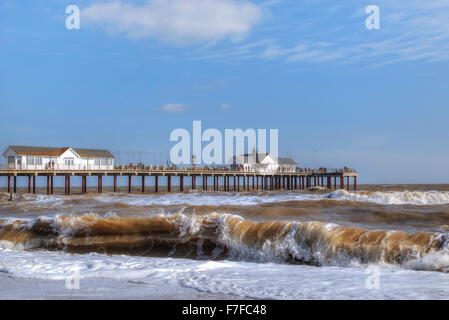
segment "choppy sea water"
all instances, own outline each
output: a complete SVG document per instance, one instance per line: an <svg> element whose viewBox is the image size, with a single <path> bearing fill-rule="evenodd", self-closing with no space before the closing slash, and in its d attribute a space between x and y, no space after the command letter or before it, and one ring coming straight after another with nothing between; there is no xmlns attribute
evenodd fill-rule
<svg viewBox="0 0 449 320"><path fill-rule="evenodd" d="M330 192L326 190L311 191L230 193L224 192L196 192L150 195L111 193L67 196L17 195L9 202L7 194L0 194L0 273L15 279L65 280L75 269L81 279L105 279L111 282L122 281L141 284L144 292L147 285L156 285L195 289L204 293L234 295L239 297L281 299L449 299L449 253L448 249L449 207L449 186L390 185L386 186L362 186L358 192L339 190ZM126 298L126 291L120 293Z"/></svg>

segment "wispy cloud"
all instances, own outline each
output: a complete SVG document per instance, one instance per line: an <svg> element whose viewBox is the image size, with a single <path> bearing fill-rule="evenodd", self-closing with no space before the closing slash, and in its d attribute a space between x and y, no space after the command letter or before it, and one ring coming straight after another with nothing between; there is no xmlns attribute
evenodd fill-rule
<svg viewBox="0 0 449 320"><path fill-rule="evenodd" d="M311 63L343 65L357 63L372 67L395 63L411 61L432 62L449 60L449 0L429 0L423 1L411 0L406 2L399 0L377 0L381 15L381 30L369 30L365 28L366 15L363 4L354 5L354 2L346 2L328 7L324 18L318 15L311 20L309 12L315 12L331 1L309 1L288 7L295 15L284 10L281 17L272 21L278 28L267 34L267 38L218 49L214 47L204 48L190 53L191 58L197 60L240 60L245 59L276 60L291 63ZM285 6L284 2L273 1L269 7ZM264 25L269 30L270 26Z"/></svg>
<svg viewBox="0 0 449 320"><path fill-rule="evenodd" d="M257 5L245 0L149 0L143 5L139 6L119 1L115 1L104 3L98 2L82 10L82 18L85 22L96 24L110 32L123 34L132 38L140 38L149 37L178 44L187 44L228 39L235 41L243 39L258 22L262 21L262 10Z"/></svg>
<svg viewBox="0 0 449 320"><path fill-rule="evenodd" d="M233 107L228 104L221 104L219 107L220 110L224 111L228 111L232 109L232 108Z"/></svg>
<svg viewBox="0 0 449 320"><path fill-rule="evenodd" d="M183 104L177 104L169 103L157 109L157 111L169 113L181 113L185 111L186 110L186 106Z"/></svg>

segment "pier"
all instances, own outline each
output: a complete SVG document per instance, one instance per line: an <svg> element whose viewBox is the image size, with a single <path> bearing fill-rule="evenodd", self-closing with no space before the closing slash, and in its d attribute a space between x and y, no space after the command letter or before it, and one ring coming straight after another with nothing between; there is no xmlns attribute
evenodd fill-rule
<svg viewBox="0 0 449 320"><path fill-rule="evenodd" d="M54 183L56 176L65 180L65 195L71 195L71 177L81 177L81 194L87 194L87 177L97 177L97 193L103 193L103 177L109 176L113 178L112 191L118 193L117 177L128 176L128 193L133 192L133 183L137 182L142 194L147 193L148 187L153 186L153 193L160 192L159 179L165 179L167 186L167 192L185 192L185 181L190 179L192 191L197 189L197 181L202 179L202 190L206 190L235 192L265 190L304 190L314 187L321 187L329 189L357 189L357 180L358 174L353 170L342 169L328 170L300 170L296 172L250 172L227 170L211 170L207 168L203 168L148 170L144 168L134 168L130 169L92 170L20 170L12 169L0 170L0 177L7 177L7 193L17 193L17 185L18 179L27 179L27 192L36 194L36 177L46 177L46 192L49 196L54 193ZM179 177L179 184L177 190L174 190L173 177Z"/></svg>

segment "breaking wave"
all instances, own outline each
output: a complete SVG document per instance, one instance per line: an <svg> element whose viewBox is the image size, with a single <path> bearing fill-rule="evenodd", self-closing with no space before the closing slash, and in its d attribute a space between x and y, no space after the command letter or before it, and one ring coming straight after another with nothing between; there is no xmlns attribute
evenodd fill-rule
<svg viewBox="0 0 449 320"><path fill-rule="evenodd" d="M259 222L247 220L239 216L228 214L212 213L205 215L188 215L180 212L176 214L137 218L95 215L42 217L35 219L8 219L0 220L0 247L14 249L35 249L58 250L74 253L91 253L122 254L161 257L177 257L210 260L228 259L242 261L272 262L323 266L327 265L346 266L357 264L386 263L417 270L449 271L448 235L444 233L412 233L396 231L369 230L320 222L269 221Z"/></svg>
<svg viewBox="0 0 449 320"><path fill-rule="evenodd" d="M345 190L339 190L322 196L324 197L337 200L344 200L362 202L367 202L388 205L401 205L405 204L420 205L434 205L449 204L449 192L443 191L403 191L381 192L349 192Z"/></svg>

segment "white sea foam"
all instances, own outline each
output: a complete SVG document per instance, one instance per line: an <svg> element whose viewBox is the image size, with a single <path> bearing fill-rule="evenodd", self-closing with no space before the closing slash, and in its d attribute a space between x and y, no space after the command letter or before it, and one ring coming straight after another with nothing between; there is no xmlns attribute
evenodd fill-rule
<svg viewBox="0 0 449 320"><path fill-rule="evenodd" d="M145 293L145 283L151 291L156 285L162 288L193 288L203 292L227 294L251 298L272 299L449 299L449 279L445 273L404 270L383 266L379 270L379 290L366 288L367 279L370 275L365 267L318 267L265 263L257 263L226 261L204 261L180 259L119 256L110 256L98 254L76 255L59 252L28 252L5 249L0 249L0 272L5 273L14 278L39 279L62 281L73 275L74 270L79 270L80 286L86 285L86 279L105 279L114 282L118 281L137 282ZM123 289L116 297L126 297L126 289ZM103 288L104 294L114 295L107 288ZM152 297L157 298L157 292L148 292ZM126 288L125 282L122 287Z"/></svg>
<svg viewBox="0 0 449 320"><path fill-rule="evenodd" d="M339 200L345 200L361 202L368 202L387 205L401 205L405 204L420 205L434 205L449 204L449 192L433 191L407 191L375 192L349 192L345 190L338 190L322 196L330 199Z"/></svg>
<svg viewBox="0 0 449 320"><path fill-rule="evenodd" d="M234 206L250 206L289 201L299 201L340 200L387 205L436 205L449 204L449 192L445 191L419 191L357 192L342 190L338 190L328 193L305 193L296 191L284 192L269 192L261 191L253 193L211 192L198 192L163 194L148 194L144 195L134 194L120 194L106 193L94 196L89 199L103 203L121 203L134 206L145 206L158 205L162 206L177 205L187 205L198 206L202 205L211 206L227 205ZM71 208L70 200L75 200L78 198L58 195L49 196L43 195L22 195L24 202L19 201L15 202L18 206L31 204L38 206L50 208ZM83 206L95 205L95 203L85 202Z"/></svg>

